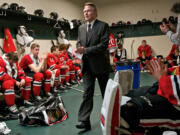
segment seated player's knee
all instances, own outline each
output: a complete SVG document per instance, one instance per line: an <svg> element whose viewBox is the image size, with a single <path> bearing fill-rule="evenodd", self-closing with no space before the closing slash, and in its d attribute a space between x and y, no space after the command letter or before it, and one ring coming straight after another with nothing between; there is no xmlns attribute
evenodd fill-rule
<svg viewBox="0 0 180 135"><path fill-rule="evenodd" d="M42 81L44 77L44 75L42 73L38 72L39 73L35 73L34 76L34 80L38 81Z"/></svg>

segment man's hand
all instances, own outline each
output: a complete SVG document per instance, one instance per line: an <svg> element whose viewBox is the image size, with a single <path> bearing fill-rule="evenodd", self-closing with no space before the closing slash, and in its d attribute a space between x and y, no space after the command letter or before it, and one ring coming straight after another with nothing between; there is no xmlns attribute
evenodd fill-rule
<svg viewBox="0 0 180 135"><path fill-rule="evenodd" d="M41 57L41 59L46 59L48 55L48 53L43 53Z"/></svg>
<svg viewBox="0 0 180 135"><path fill-rule="evenodd" d="M150 71L150 72L155 78L155 79L159 80L161 77L161 76L169 74L168 73L167 63L166 65L162 63L161 58L159 61L155 60L150 60L152 61L147 62L147 67Z"/></svg>
<svg viewBox="0 0 180 135"><path fill-rule="evenodd" d="M163 33L167 33L170 29L169 29L168 25L163 22L162 26L161 24L160 27L160 28Z"/></svg>
<svg viewBox="0 0 180 135"><path fill-rule="evenodd" d="M121 59L121 61L126 61L125 57L124 59Z"/></svg>
<svg viewBox="0 0 180 135"><path fill-rule="evenodd" d="M172 63L174 61L172 60L168 60L168 63Z"/></svg>
<svg viewBox="0 0 180 135"><path fill-rule="evenodd" d="M142 58L145 59L146 58L146 54L143 50L142 54Z"/></svg>
<svg viewBox="0 0 180 135"><path fill-rule="evenodd" d="M69 66L65 65L64 65L60 67L62 68L60 69L68 69L69 71Z"/></svg>
<svg viewBox="0 0 180 135"><path fill-rule="evenodd" d="M25 80L23 78L20 82L20 87L25 86Z"/></svg>
<svg viewBox="0 0 180 135"><path fill-rule="evenodd" d="M16 81L16 85L19 89L20 87L20 82L18 81Z"/></svg>
<svg viewBox="0 0 180 135"><path fill-rule="evenodd" d="M86 53L86 49L85 48L81 46L82 47L78 47L75 51L77 53L82 54Z"/></svg>
<svg viewBox="0 0 180 135"><path fill-rule="evenodd" d="M79 59L77 58L73 60L73 63L77 64L81 64L83 62Z"/></svg>

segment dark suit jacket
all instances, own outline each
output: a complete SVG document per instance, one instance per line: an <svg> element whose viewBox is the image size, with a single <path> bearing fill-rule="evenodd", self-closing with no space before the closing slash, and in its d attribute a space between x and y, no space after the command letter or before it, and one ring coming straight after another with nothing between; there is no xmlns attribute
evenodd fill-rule
<svg viewBox="0 0 180 135"><path fill-rule="evenodd" d="M82 61L83 63L82 68L82 72L83 74L86 70L90 70L90 72L96 75L97 74L102 74L106 72L109 72L110 70L109 53L107 49L109 41L109 27L107 23L100 21L96 19L93 25L89 41L86 40L87 32L87 24L84 24L79 27L78 34L78 40L77 45L81 45L86 48L86 54L83 55Z"/></svg>

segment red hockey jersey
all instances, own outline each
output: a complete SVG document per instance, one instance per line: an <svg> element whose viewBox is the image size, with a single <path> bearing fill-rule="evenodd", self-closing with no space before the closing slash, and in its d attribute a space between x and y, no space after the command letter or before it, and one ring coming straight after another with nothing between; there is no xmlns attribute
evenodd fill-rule
<svg viewBox="0 0 180 135"><path fill-rule="evenodd" d="M1 58L0 56L0 67L2 71L8 74L11 78L15 79L19 78L20 79L25 79L25 75L24 71L20 70L20 68L18 64L19 63L15 63L12 65L10 65L8 61L6 56L4 54Z"/></svg>
<svg viewBox="0 0 180 135"><path fill-rule="evenodd" d="M65 65L69 59L68 55L66 54L68 53L62 52L58 55L59 63Z"/></svg>
<svg viewBox="0 0 180 135"><path fill-rule="evenodd" d="M24 56L21 60L19 64L21 68L25 71L31 71L31 69L29 67L30 64L34 64L38 66L40 62L40 59L36 59L31 55L33 54L28 54Z"/></svg>
<svg viewBox="0 0 180 135"><path fill-rule="evenodd" d="M62 68L61 67L61 64L58 63L60 63L58 57L57 58L54 54L50 54L49 52L47 59L47 68L51 70L58 69Z"/></svg>
<svg viewBox="0 0 180 135"><path fill-rule="evenodd" d="M138 53L139 57L142 57L144 55L146 57L148 57L152 55L152 53L151 46L147 45L143 46L144 45L140 45L138 48Z"/></svg>
<svg viewBox="0 0 180 135"><path fill-rule="evenodd" d="M166 58L167 62L169 60L171 60L177 59L179 49L177 45L175 44L173 44L171 50L169 54Z"/></svg>
<svg viewBox="0 0 180 135"><path fill-rule="evenodd" d="M178 70L178 73L179 74L173 75L175 74L171 75L165 75L160 78L159 83L159 88L157 93L162 96L168 99L169 102L175 105L176 105L180 106L180 75ZM177 71L177 69L180 70L179 67L180 69L180 67L179 65L176 69Z"/></svg>
<svg viewBox="0 0 180 135"><path fill-rule="evenodd" d="M12 77L11 77L5 72L0 68L0 81L12 80ZM13 80L15 81L14 78Z"/></svg>

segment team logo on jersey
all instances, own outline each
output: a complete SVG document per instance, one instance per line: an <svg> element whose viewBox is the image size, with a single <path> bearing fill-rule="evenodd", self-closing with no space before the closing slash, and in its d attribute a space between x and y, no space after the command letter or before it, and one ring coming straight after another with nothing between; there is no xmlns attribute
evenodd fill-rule
<svg viewBox="0 0 180 135"><path fill-rule="evenodd" d="M54 62L54 59L52 58L50 58L50 62Z"/></svg>
<svg viewBox="0 0 180 135"><path fill-rule="evenodd" d="M62 57L61 56L60 61L65 61L64 57Z"/></svg>

